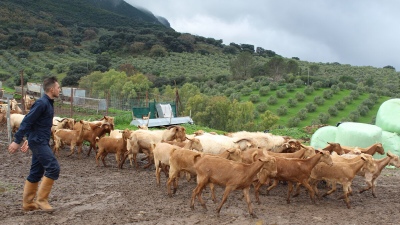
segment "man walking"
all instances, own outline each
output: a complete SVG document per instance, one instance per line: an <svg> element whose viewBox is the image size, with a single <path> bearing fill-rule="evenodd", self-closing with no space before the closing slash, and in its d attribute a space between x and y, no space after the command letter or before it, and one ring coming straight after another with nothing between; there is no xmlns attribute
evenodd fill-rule
<svg viewBox="0 0 400 225"><path fill-rule="evenodd" d="M45 94L33 104L31 109L21 123L19 130L16 132L14 141L9 145L8 150L11 155L13 153L19 148L24 136L28 139L22 144L21 149L22 152L27 152L28 148L32 150L32 162L29 174L25 182L23 194L23 210L26 211L41 209L47 211L53 211L53 209L48 202L48 197L51 191L54 181L58 179L60 171L60 168L58 162L51 149L49 143L53 121L54 111L53 107L54 99L58 97L60 92L60 85L55 77L45 78L43 82L43 87ZM36 203L34 200L37 192L37 196ZM40 186L39 185L39 180L42 180Z"/></svg>

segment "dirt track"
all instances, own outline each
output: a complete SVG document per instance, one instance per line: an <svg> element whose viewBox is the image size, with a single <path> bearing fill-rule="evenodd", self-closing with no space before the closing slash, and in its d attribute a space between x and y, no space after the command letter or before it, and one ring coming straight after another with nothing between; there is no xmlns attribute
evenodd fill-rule
<svg viewBox="0 0 400 225"><path fill-rule="evenodd" d="M317 205L313 205L304 190L298 198L293 198L291 204L286 204L286 185L280 185L270 192L270 196L261 195L261 205L254 203L254 193L251 188L251 197L254 211L258 218L250 217L241 191L233 191L222 208L219 218L215 212L217 205L211 201L207 188L203 195L207 203L208 211L204 211L196 199L195 209L191 210L189 206L190 195L196 185L194 181L188 182L182 180L176 195L170 198L166 195L165 184L157 188L153 169L139 169L139 171L129 168L128 161L122 170L118 170L115 166L115 158L112 154L106 157L109 167L96 167L93 152L90 157L83 156L80 160L76 156L66 157L68 151L63 149L59 160L61 167L61 176L56 182L50 197L51 204L58 210L51 214L38 211L25 213L21 210L23 184L28 172L30 164L30 155L19 152L10 156L6 151L6 146L0 144L0 224L109 224L399 224L400 202L400 190L399 186L400 176L400 169L385 169L378 181L377 198L373 198L369 191L363 194L355 193L351 198L352 209L348 209L342 200L337 200L339 192L317 201ZM358 176L352 186L354 191L358 190L364 183ZM223 188L217 188L217 199L221 199ZM162 175L162 182L166 181L166 177Z"/></svg>

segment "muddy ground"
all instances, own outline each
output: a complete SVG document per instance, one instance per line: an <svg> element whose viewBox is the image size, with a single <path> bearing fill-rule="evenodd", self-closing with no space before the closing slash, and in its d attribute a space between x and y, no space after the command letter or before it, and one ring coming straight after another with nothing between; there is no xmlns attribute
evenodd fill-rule
<svg viewBox="0 0 400 225"><path fill-rule="evenodd" d="M260 206L254 202L254 193L251 188L251 197L254 211L258 218L253 218L249 215L245 201L241 197L243 192L239 191L232 192L218 217L215 212L217 205L211 201L208 189L203 194L209 211L204 211L196 199L195 210L190 209L189 204L191 193L196 185L194 181L189 182L182 180L176 195L171 198L167 196L165 185L166 177L162 176L163 185L157 188L153 169L130 169L128 161L122 170L116 169L114 154L106 157L109 167L96 166L93 152L90 157L84 156L80 159L75 155L67 158L68 150L63 150L59 159L61 170L60 178L56 181L50 197L50 203L58 210L51 214L38 211L25 213L21 209L23 184L28 174L31 156L20 152L9 156L5 144L0 144L0 224L97 224L246 224L400 224L400 190L399 186L400 176L400 169L384 169L378 182L377 199L368 192L362 194L356 193L351 197L352 208L348 210L343 200L337 200L339 192L317 201L316 205L312 204L304 190L298 198L293 198L291 204L286 204L286 196L287 186L281 184L267 196L262 194ZM358 176L353 183L353 190L357 190L365 184ZM223 188L217 188L218 201L221 199Z"/></svg>

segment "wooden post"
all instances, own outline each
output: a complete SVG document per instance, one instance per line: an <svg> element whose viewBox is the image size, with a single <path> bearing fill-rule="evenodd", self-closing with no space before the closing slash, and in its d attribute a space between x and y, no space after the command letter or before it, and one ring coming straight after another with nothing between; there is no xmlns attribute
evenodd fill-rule
<svg viewBox="0 0 400 225"><path fill-rule="evenodd" d="M71 95L70 108L70 117L73 118L73 107L74 99L73 101L74 98L73 93L73 89L71 86L71 92L70 97Z"/></svg>
<svg viewBox="0 0 400 225"><path fill-rule="evenodd" d="M11 144L12 140L12 132L11 128L10 113L11 110L10 105L10 100L7 96L7 111L6 115L7 119L7 129L8 139L8 143Z"/></svg>
<svg viewBox="0 0 400 225"><path fill-rule="evenodd" d="M22 101L21 100L22 104L23 114L26 114L26 110L27 110L25 107L24 91L24 81L23 74L23 70L21 70L20 73L21 89Z"/></svg>
<svg viewBox="0 0 400 225"><path fill-rule="evenodd" d="M106 102L106 116L108 116L109 108L110 94L110 90L108 90L108 92Z"/></svg>

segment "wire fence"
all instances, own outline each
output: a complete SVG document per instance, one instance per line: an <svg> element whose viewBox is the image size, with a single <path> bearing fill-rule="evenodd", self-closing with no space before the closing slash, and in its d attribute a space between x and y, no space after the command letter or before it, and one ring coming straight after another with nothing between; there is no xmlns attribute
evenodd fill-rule
<svg viewBox="0 0 400 225"><path fill-rule="evenodd" d="M12 135L11 137L10 120L10 100L8 99L1 102L2 103L0 111L0 149L7 151L7 146L11 143ZM7 109L7 113L6 111Z"/></svg>
<svg viewBox="0 0 400 225"><path fill-rule="evenodd" d="M100 118L103 116L112 116L117 117L120 115L125 115L125 119L141 118L142 115L134 115L133 108L138 107L148 108L150 103L155 102L171 102L172 98L148 93L137 93L136 97L124 96L119 90L107 91L103 93L91 94L89 90L80 89L82 94L84 90L85 95L80 94L76 95L76 90L69 88L70 92L66 94L64 89L62 95L58 98L55 99L54 106L54 114L55 116L72 118L90 116ZM4 120L0 122L0 145L2 149L6 145L11 141L11 133L8 132L7 117L9 121L9 117L5 116ZM24 102L24 98L14 99L19 95L11 94L0 96L0 103L7 106L7 101L13 99L17 100L17 104L23 114L27 114L29 110ZM37 100L40 97L40 93L28 92L30 96ZM23 96L23 93L18 93ZM146 116L149 111L146 111Z"/></svg>

